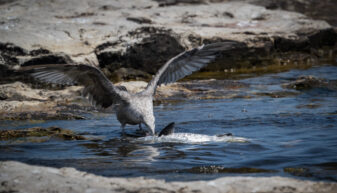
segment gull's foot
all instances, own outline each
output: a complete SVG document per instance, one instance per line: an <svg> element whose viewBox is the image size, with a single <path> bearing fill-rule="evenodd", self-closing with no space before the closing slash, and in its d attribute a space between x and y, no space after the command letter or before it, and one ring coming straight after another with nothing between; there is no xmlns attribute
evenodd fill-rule
<svg viewBox="0 0 337 193"><path fill-rule="evenodd" d="M139 128L135 131L143 131L142 124L139 124Z"/></svg>
<svg viewBox="0 0 337 193"><path fill-rule="evenodd" d="M137 129L135 133L138 135L142 135L146 136L149 132L145 130L139 129Z"/></svg>
<svg viewBox="0 0 337 193"><path fill-rule="evenodd" d="M128 136L129 138L128 134L123 131L120 133L120 135L122 140L125 140Z"/></svg>
<svg viewBox="0 0 337 193"><path fill-rule="evenodd" d="M143 133L140 134L138 133L126 133L122 134L123 139L124 138L129 137L135 138L144 137L147 135Z"/></svg>

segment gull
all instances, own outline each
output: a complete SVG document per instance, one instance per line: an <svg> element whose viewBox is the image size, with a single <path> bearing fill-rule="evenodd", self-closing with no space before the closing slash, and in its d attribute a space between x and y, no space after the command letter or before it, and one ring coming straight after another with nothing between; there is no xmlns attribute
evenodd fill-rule
<svg viewBox="0 0 337 193"><path fill-rule="evenodd" d="M107 108L113 105L116 107L116 115L118 120L121 124L122 134L126 125L138 125L141 130L143 124L151 135L155 135L155 119L153 111L153 98L157 87L163 84L167 84L172 83L190 74L195 71L199 70L215 59L218 54L222 52L237 48L239 42L229 41L227 42L220 42L203 45L181 53L167 61L156 73L143 91L136 93L131 93L124 87L114 85L99 69L93 66L82 64L51 64L30 66L22 67L21 70L27 72L32 76L40 81L63 85L81 85L85 87L82 92L83 96L88 97L91 103L97 107L103 108Z"/></svg>

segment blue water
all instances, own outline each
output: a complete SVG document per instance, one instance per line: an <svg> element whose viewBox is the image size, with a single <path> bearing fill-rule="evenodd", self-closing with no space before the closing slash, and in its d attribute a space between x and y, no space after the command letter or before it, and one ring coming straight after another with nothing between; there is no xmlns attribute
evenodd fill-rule
<svg viewBox="0 0 337 193"><path fill-rule="evenodd" d="M175 140L148 139L142 138L138 139L122 137L119 123L116 119L114 114L89 114L87 120L70 120L48 121L40 123L18 122L0 122L0 129L13 129L40 126L44 127L55 126L66 128L87 136L90 140L72 141L66 141L54 139L39 143L25 142L18 143L7 141L0 143L0 160L18 160L26 163L59 167L71 167L101 175L112 176L132 177L141 176L152 177L175 181L188 180L211 179L218 177L232 175L267 176L286 176L316 180L328 180L337 181L337 91L325 88L317 88L301 91L281 88L281 84L291 81L302 75L311 75L329 80L337 80L337 66L317 66L306 70L292 70L288 72L266 75L239 81L251 85L241 90L249 97L237 97L229 99L205 100L186 100L176 103L163 103L154 107L157 131L173 121L176 123L176 133L183 133L187 139ZM268 92L280 92L286 91L294 94L285 97L275 98L256 94ZM228 137L223 140L212 141L218 134L232 133L234 137ZM247 173L243 168L265 169L264 172ZM301 173L294 173L284 172L285 168L303 169ZM213 168L240 168L235 172L221 171ZM131 132L138 128L129 126ZM207 172L202 168L208 168Z"/></svg>

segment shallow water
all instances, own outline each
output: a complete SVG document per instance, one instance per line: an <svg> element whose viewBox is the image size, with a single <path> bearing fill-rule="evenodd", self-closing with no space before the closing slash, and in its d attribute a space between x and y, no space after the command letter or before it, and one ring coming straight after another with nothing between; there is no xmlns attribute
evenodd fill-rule
<svg viewBox="0 0 337 193"><path fill-rule="evenodd" d="M100 175L129 177L144 176L176 181L187 180L212 179L217 177L232 175L267 176L274 175L289 176L317 180L337 180L337 91L325 88L318 88L302 91L283 89L280 84L291 81L302 75L312 75L330 80L337 80L337 66L316 66L307 70L297 70L276 74L272 74L240 80L251 85L247 88L241 88L249 97L212 100L188 100L177 103L162 104L155 106L156 125L158 131L172 121L176 122L176 133L171 136L159 137L131 138L121 137L120 125L113 114L101 114L87 115L88 120L58 121L50 121L38 123L24 122L0 122L0 129L13 129L37 126L57 126L69 129L89 137L90 140L66 141L55 139L40 143L24 142L19 143L8 141L0 142L0 160L18 160L28 163L59 167L74 167L80 170L92 172ZM274 98L269 95L258 94L269 92L291 92L292 94L279 98ZM216 137L224 133L232 133L233 136ZM138 128L129 126L131 132Z"/></svg>

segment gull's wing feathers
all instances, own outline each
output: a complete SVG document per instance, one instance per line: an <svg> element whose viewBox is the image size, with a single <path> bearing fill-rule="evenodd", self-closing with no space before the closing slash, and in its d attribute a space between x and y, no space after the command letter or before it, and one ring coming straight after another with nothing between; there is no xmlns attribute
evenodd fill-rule
<svg viewBox="0 0 337 193"><path fill-rule="evenodd" d="M220 52L226 50L236 49L239 45L242 46L242 43L231 41L227 42L221 42L205 45L183 52L171 59L162 66L151 81L148 84L144 93L153 95L155 93L156 87L162 84L166 84L174 82L186 76L191 74L191 73L200 69L216 58L216 55Z"/></svg>
<svg viewBox="0 0 337 193"><path fill-rule="evenodd" d="M76 84L84 86L83 93L84 96L88 96L90 102L96 106L106 108L116 103L123 101L127 102L129 94L126 90L113 85L105 76L100 70L94 67L86 65L56 64L49 64L47 65L28 66L20 68L20 71L27 72L35 78L45 82L54 83L64 85L72 85Z"/></svg>

